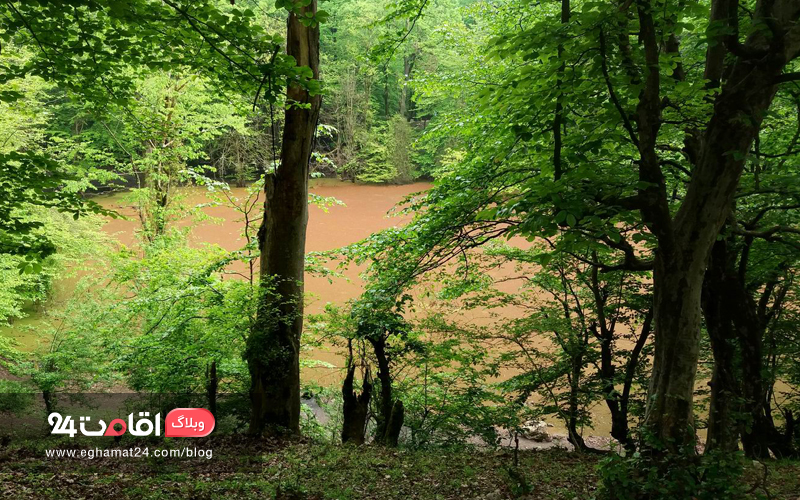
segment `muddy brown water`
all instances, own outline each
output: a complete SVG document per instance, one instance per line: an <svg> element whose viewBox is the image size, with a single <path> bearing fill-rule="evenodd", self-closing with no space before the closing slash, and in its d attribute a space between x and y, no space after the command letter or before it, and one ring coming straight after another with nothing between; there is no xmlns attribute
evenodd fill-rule
<svg viewBox="0 0 800 500"><path fill-rule="evenodd" d="M426 191L431 184L419 183L404 185L361 185L329 179L315 179L311 185L312 193L324 197L332 197L342 202L344 206L331 206L324 210L316 206L310 206L307 245L308 252L331 250L362 240L374 232L408 223L409 216L391 214L396 205L410 195ZM193 225L189 234L190 244L198 246L207 243L216 244L230 251L242 248L245 242L240 214L229 206L203 207L203 212L214 219ZM332 283L325 277L310 275L306 277L307 313L320 313L328 302L342 305L362 292L363 282L359 275L363 268L351 267L344 271L345 278L334 278ZM110 219L102 229L120 242L130 247L136 247L135 231L139 225L129 193L115 193L94 198L102 205L125 215L128 219ZM315 350L310 357L329 363L336 368L317 368L304 371L304 377L325 385L340 384L342 358L331 350ZM41 312L31 311L28 317L17 321L12 327L0 330L0 334L15 337L25 349L33 349L37 344L35 327L43 321ZM610 429L608 412L604 404L597 404L592 410L595 425L593 430L586 429L587 434L607 435ZM205 190L200 188L187 188L180 191L184 197L183 203L190 206L207 203L209 199ZM488 324L494 320L486 310L459 311L463 320L479 324ZM69 300L75 279L68 279L56 284L53 301L57 303ZM246 188L231 188L231 194L241 200L247 197ZM564 432L561 422L554 418L548 419L554 425L553 432ZM518 283L509 282L499 285L511 292ZM492 314L515 314L514 310L495 310ZM238 262L238 271L245 272L247 266ZM526 247L528 243L521 240L515 243Z"/></svg>

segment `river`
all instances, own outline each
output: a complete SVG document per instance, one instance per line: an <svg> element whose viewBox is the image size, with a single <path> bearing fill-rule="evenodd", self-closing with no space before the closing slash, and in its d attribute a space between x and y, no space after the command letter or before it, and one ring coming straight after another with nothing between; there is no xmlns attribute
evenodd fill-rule
<svg viewBox="0 0 800 500"><path fill-rule="evenodd" d="M375 232L408 222L409 217L389 214L393 208L407 196L427 190L431 185L427 183L416 183L404 185L364 185L324 178L312 180L310 190L315 195L334 198L343 204L324 207L310 205L306 247L308 252L332 250L361 240ZM210 206L201 210L213 219L193 224L189 234L190 244L198 246L207 243L216 244L229 251L240 249L245 245L242 216L230 206ZM328 278L316 275L306 275L307 313L320 313L328 302L341 305L361 294L363 282L359 276L361 268L352 267L344 271L345 278L334 278L332 283ZM0 329L0 334L15 338L25 350L32 350L37 346L36 326L42 323L45 308L68 301L75 285L75 278L68 278L55 283L50 303L27 309L28 316L14 322L13 326ZM136 229L140 226L128 192L117 192L112 194L96 196L94 200L104 207L120 213L126 218L108 219L102 230L128 247L136 247ZM193 187L181 189L182 203L187 206L196 206L210 203L205 188ZM230 194L241 200L247 198L246 188L231 187ZM338 364L339 359L331 353L319 352L321 360ZM314 376L322 383L333 382L321 371ZM245 266L240 263L239 271L245 272Z"/></svg>
<svg viewBox="0 0 800 500"><path fill-rule="evenodd" d="M405 185L362 185L330 179L314 179L311 184L311 192L322 197L332 197L344 203L323 209L316 206L310 206L307 245L308 252L331 250L359 241L375 232L408 222L410 216L389 214L407 196L430 189L429 183L417 183ZM241 215L232 208L223 206L204 207L202 212L216 219L193 224L189 234L190 245L212 243L232 251L242 248L246 242L242 234ZM325 277L310 275L306 277L307 313L320 313L327 303L341 304L361 294L363 282L358 275L363 269L352 267L345 271L345 278L334 278L332 283ZM135 247L136 241L135 231L139 224L129 195L123 192L95 197L96 202L123 215L126 219L110 219L103 227L104 231L125 245ZM37 344L35 327L43 321L41 311L31 309L29 317L15 322L12 327L0 330L0 334L15 337L25 349L33 349ZM304 371L304 377L326 385L340 384L342 375L339 369L318 368ZM596 426L591 434L605 435L610 429L608 412L603 404L596 404L592 411ZM186 205L208 204L207 191L202 188L186 188L181 191ZM75 279L67 279L55 284L52 302L56 304L68 300L75 283ZM332 351L313 351L313 358L341 367L342 358ZM486 311L463 312L462 319L481 324L487 324L492 320ZM231 194L239 198L247 197L245 188L231 188ZM557 432L563 432L563 427L557 419L551 418ZM499 285L511 292L516 285L509 283ZM514 311L496 310L492 313L514 314ZM528 246L522 239L519 244Z"/></svg>

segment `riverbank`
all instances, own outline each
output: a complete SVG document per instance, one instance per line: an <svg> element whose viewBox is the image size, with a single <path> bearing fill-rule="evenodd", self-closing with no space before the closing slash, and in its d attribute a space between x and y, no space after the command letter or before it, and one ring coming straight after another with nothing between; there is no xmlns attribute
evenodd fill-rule
<svg viewBox="0 0 800 500"><path fill-rule="evenodd" d="M32 498L43 499L79 498L92 499L158 499L175 498L208 499L222 498L251 499L468 499L495 500L521 498L544 500L591 499L596 491L598 457L559 450L523 451L519 453L519 464L515 468L513 452L482 450L467 447L458 449L394 450L371 446L353 447L322 444L307 440L279 441L235 436L192 440L191 447L215 450L212 458L166 459L153 457L86 459L45 459L45 449L75 449L76 445L68 439L52 439L0 449L0 497L12 499ZM774 500L796 500L800 490L800 462L770 462L766 486ZM764 477L761 465L754 465L747 472L744 480L753 485ZM153 451L155 444L131 442L124 449L149 446ZM184 442L171 441L157 446L183 447Z"/></svg>

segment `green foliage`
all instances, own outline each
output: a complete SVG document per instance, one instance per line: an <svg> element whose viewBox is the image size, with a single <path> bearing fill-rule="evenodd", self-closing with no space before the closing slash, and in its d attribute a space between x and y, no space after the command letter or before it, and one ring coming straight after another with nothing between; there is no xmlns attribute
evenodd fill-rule
<svg viewBox="0 0 800 500"><path fill-rule="evenodd" d="M20 361L22 354L17 349L17 342L10 338L4 336L0 336L0 367L6 370L10 369ZM1 380L5 387L7 387L9 381ZM4 392L17 392L15 391L1 391Z"/></svg>
<svg viewBox="0 0 800 500"><path fill-rule="evenodd" d="M254 287L248 282L223 278L223 270L233 259L228 252L216 247L190 248L182 237L160 237L146 248L145 258L140 259L129 256L117 264L113 283L123 291L126 298L117 300L113 308L121 319L117 327L118 334L125 330L134 334L119 335L114 346L116 369L126 374L126 382L132 389L149 393L189 394L205 393L209 364L216 362L221 392L240 393L248 382L247 371L241 356L246 336L255 315Z"/></svg>
<svg viewBox="0 0 800 500"><path fill-rule="evenodd" d="M602 485L598 499L631 500L642 498L657 500L695 500L738 499L751 498L743 479L744 463L743 457L739 454L717 453L708 454L692 459L690 463L679 462L679 458L669 456L653 459L635 453L629 457L624 457L614 454L602 461L598 467Z"/></svg>
<svg viewBox="0 0 800 500"><path fill-rule="evenodd" d="M98 227L100 223L99 218L85 217L77 221L73 217L57 210L31 206L26 210L24 219L37 226L36 237L53 245L54 251L42 259L10 253L0 253L0 301L0 324L23 318L27 315L27 308L42 305L50 296L54 282L59 278L69 277L76 271L84 268L86 261L98 257L102 252L102 243L105 238L99 234Z"/></svg>
<svg viewBox="0 0 800 500"><path fill-rule="evenodd" d="M656 185L640 176L639 118L645 51L632 41L644 29L634 10L643 3L572 2L570 20L562 20L558 2L332 0L300 20L307 27L320 26L325 94L312 169L363 183L404 183L432 175L436 185L423 196L409 198L400 211L413 219L332 254L364 267L365 290L359 299L309 319L302 348L331 347L374 374L384 355L392 394L406 408L402 443L413 449L462 445L477 438L491 447L532 419L553 416L565 422L572 442L593 424L593 406L625 404L625 423L643 415L652 347L642 332L652 318L651 270L661 249L641 206ZM270 294L269 277L257 285L258 225L263 215L264 177L275 169L283 89L292 82L322 93L322 85L284 53L280 31L286 11L298 14L311 0L266 2L77 0L72 2L11 2L1 7L0 148L0 324L25 316L28 306L45 304L56 281L92 266L63 308L48 302L37 349L29 354L0 336L0 368L22 378L16 385L1 380L0 391L60 393L102 390L117 382L142 393L204 393L215 365L221 392L236 398L239 405L224 415L233 430L243 422L249 373L242 358L261 293ZM761 127L747 160L734 206L719 240L730 249L725 275L743 285L745 310L760 315L764 398L785 436L800 408L798 281L800 194L796 161L800 132L797 89L781 85ZM707 127L717 91L701 69L719 28L709 20L710 3L661 3L651 11L659 38L659 85L660 123L654 147L668 214L678 213L694 173L690 142ZM710 453L690 460L647 456L632 451L610 455L599 470L606 498L744 498L743 464L738 455ZM288 493L316 494L299 479L336 471L325 494L354 497L431 470L442 473L443 464L405 449L390 457L379 450L354 455L328 447L320 455L283 456L292 466L269 471ZM130 180L143 236L140 246L107 255L92 214L111 216L85 195L122 179ZM235 252L187 243L188 222L204 218L203 207L187 207L179 192L187 186L207 187L215 204L235 209L247 244ZM464 459L452 454L466 478L487 474L510 496L537 494L543 480L557 484L561 470L537 477L548 465L526 456L520 469L491 461L491 470ZM342 416L339 389L305 384L304 391L330 418L321 424L306 407L302 431L316 440L337 443ZM449 469L430 480L429 494L465 495ZM552 492L553 499L588 494L589 480ZM308 256L306 271L331 276L319 254ZM755 7L742 5L741 34L758 31L748 20ZM251 185L239 200L222 180ZM324 209L338 202L311 194L308 200ZM313 354L303 360L303 368L320 367ZM286 321L262 308L264 321ZM257 352L274 367L279 355ZM369 486L353 490L354 476ZM486 313L486 323L473 321L475 313ZM749 415L735 423L747 430Z"/></svg>
<svg viewBox="0 0 800 500"><path fill-rule="evenodd" d="M277 102L279 92L288 78L318 93L319 85L291 58L279 52L281 37L268 34L257 24L252 9L219 8L216 2L186 5L175 2L143 2L74 2L68 5L37 3L7 4L3 8L2 39L4 47L24 46L10 55L3 54L3 106L13 106L22 97L40 98L47 87L42 80L86 101L95 118L124 111L134 118L137 126L147 129L149 145L139 143L136 147L150 147L144 162L149 184L154 184L156 193L142 196L156 199L145 218L148 231L159 235L166 222L167 195L178 163L198 159L198 142L220 133L220 122L205 122L206 116L215 116L207 105L201 112L190 106L142 116L129 106L141 104L175 109L175 93L190 83L170 87L157 79L143 82L138 79L143 69L157 75L186 70L199 71L220 89L241 91L246 88L270 103ZM80 192L91 187L90 178L80 176L80 169L65 168L42 153L43 146L15 138L18 147L37 145L32 150L3 152L0 161L4 182L0 186L0 251L26 255L31 266L39 266L38 262L54 250L51 243L32 234L39 226L19 213L29 205L54 207L78 217L88 212L104 212L95 204L82 198ZM85 142L53 133L56 156L76 164L90 157L96 162L110 159ZM122 144L107 124L106 129L134 165L134 146ZM40 116L21 123L28 129L46 122ZM216 109L228 111L229 103L216 102ZM65 142L76 147L78 152L62 147ZM179 128L179 138L169 132ZM36 109L22 105L20 110ZM188 109L195 114L180 113Z"/></svg>
<svg viewBox="0 0 800 500"><path fill-rule="evenodd" d="M39 272L42 266L38 262L55 251L54 243L41 236L42 223L29 217L26 212L32 207L52 208L71 215L76 219L82 215L93 213L110 214L95 203L82 198L80 193L66 189L66 182L76 178L63 171L58 164L39 155L33 154L8 153L0 156L0 175L4 181L0 185L0 247L0 252L26 256L25 264L19 267L30 272Z"/></svg>
<svg viewBox="0 0 800 500"><path fill-rule="evenodd" d="M443 324L436 318L431 318L417 327L428 336L424 349L413 353L400 371L406 375L396 381L398 397L403 400L405 409L405 424L410 429L406 445L419 447L461 444L475 438L490 446L498 444L497 426L503 422L507 410L503 398L490 383L491 371L488 361L490 355L478 339L468 337L449 325Z"/></svg>
<svg viewBox="0 0 800 500"><path fill-rule="evenodd" d="M367 183L405 183L413 181L417 176L415 171L413 143L413 129L405 118L396 114L388 123L386 128L376 127L363 141L353 161L344 167L343 174L353 176L356 180Z"/></svg>
<svg viewBox="0 0 800 500"><path fill-rule="evenodd" d="M442 50L438 38L440 26L459 26L463 23L460 2L450 1L432 2L378 2L334 0L326 3L331 19L322 28L323 77L329 92L323 102L321 121L335 127L334 137L320 139L320 147L337 166L335 171L341 178L371 183L407 183L423 175L430 175L438 165L438 152L434 146L421 157L416 146L417 130L424 129L431 116L445 109L429 100L423 109L417 87L427 87L427 73L452 63L453 51ZM327 172L326 165L318 164L317 168Z"/></svg>
<svg viewBox="0 0 800 500"><path fill-rule="evenodd" d="M389 159L388 135L385 129L371 131L358 151L354 160L350 163L344 166L344 172L352 176L356 179L362 182L375 183L387 183L393 181L397 175L397 172Z"/></svg>
<svg viewBox="0 0 800 500"><path fill-rule="evenodd" d="M58 402L57 393L65 393L74 394L101 390L110 387L116 378L110 366L111 359L108 354L109 336L108 318L100 304L96 300L91 300L91 292L81 288L87 284L83 283L76 291L73 299L62 309L52 313L48 323L38 335L39 347L11 372L24 378L39 392L47 394L52 406L46 409L51 412Z"/></svg>
<svg viewBox="0 0 800 500"><path fill-rule="evenodd" d="M41 320L31 327L20 327L23 334L30 330L37 342L33 351L21 350L9 345L5 337L0 337L4 343L3 365L12 374L21 378L16 392L36 391L48 393L52 398L52 404L57 404L56 395L61 392L74 393L100 389L109 385L115 378L110 367L111 358L108 351L109 321L102 300L108 298L101 289L96 289L96 279L91 276L85 276L77 281L68 299L58 308L48 307ZM27 315L23 305L44 304L49 297L55 280L73 277L91 267L95 269L107 257L108 243L106 237L99 232L100 219L90 217L76 220L57 211L40 209L29 212L42 223L43 236L56 243L58 250L42 261L42 267L38 272L21 274L15 269L8 269L9 278L0 289L0 299L11 308L2 312L6 321ZM20 257L0 254L0 258L12 261Z"/></svg>
<svg viewBox="0 0 800 500"><path fill-rule="evenodd" d="M108 103L129 101L134 95L136 73L130 68L143 67L153 70L187 68L213 78L222 88L229 90L247 88L254 94L257 88L266 101L275 102L284 77L308 82L292 59L277 52L282 40L280 36L269 34L257 23L254 11L208 1L186 4L175 1L159 2L145 0L130 2L110 0L101 2L79 1L68 4L26 3L5 5L2 28L4 45L15 38L35 49L35 58L27 65L10 64L6 67L5 78L10 79L29 74L38 75L84 97L93 105L101 109ZM261 83L269 74L277 85L262 88Z"/></svg>
<svg viewBox="0 0 800 500"><path fill-rule="evenodd" d="M343 418L341 392L340 388L325 386L312 382L304 384L302 391L303 399L313 400L309 403L316 406L325 417L320 418L309 404L302 404L301 427L302 434L318 442L335 444L340 443ZM309 366L309 360L305 359L300 361L305 366ZM316 363L310 364L315 367L319 365Z"/></svg>
<svg viewBox="0 0 800 500"><path fill-rule="evenodd" d="M54 240L49 237L51 230L46 225L48 218L43 215L50 209L60 212L75 219L90 214L116 215L81 195L85 190L94 187L93 182L113 178L114 174L102 173L97 169L85 168L75 159L82 154L78 144L62 138L48 128L52 126L59 109L58 105L46 108L47 104L58 92L53 86L34 76L5 80L0 88L17 96L13 101L0 103L0 130L3 140L0 150L0 253L4 269L12 259L25 274L40 274L47 258L64 244L64 240ZM28 64L32 57L30 51L12 44L0 56L0 64ZM7 312L0 312L0 322L9 316Z"/></svg>
<svg viewBox="0 0 800 500"><path fill-rule="evenodd" d="M125 169L136 176L138 186L132 192L137 204L144 237L150 241L165 232L172 222L190 214L175 192L179 185L208 182L203 175L208 168L198 162L206 159L206 148L212 140L228 130L244 134L244 119L241 110L212 96L207 84L194 77L163 73L157 73L141 81L137 87L142 95L131 112L133 119L122 133L123 146L130 154L130 164Z"/></svg>

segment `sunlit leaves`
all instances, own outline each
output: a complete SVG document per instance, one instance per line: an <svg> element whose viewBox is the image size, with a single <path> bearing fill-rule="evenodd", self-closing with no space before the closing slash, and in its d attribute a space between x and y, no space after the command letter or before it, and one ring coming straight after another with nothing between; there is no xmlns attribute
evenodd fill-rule
<svg viewBox="0 0 800 500"><path fill-rule="evenodd" d="M289 77L307 80L296 73L296 65L283 53L271 56L282 43L281 37L266 33L258 23L252 10L235 8L223 11L216 2L150 1L121 2L116 0L102 2L84 1L72 2L68 5L60 3L19 3L6 5L3 25L4 41L15 39L36 48L36 57L26 65L7 68L5 79L31 74L56 82L102 109L108 103L125 103L133 97L134 83L129 67L145 67L152 70L189 69L210 77L223 89L255 95L256 90L269 74L275 85L261 91L268 99L281 92L283 87L280 83Z"/></svg>
<svg viewBox="0 0 800 500"><path fill-rule="evenodd" d="M27 207L32 205L50 208L69 213L75 217L90 213L113 214L92 201L84 199L79 193L65 189L65 183L73 178L58 165L48 158L32 153L8 153L0 155L0 250L4 253L37 255L41 258L53 252L54 248L50 242L34 234L36 230L42 227L42 223L31 219L26 214Z"/></svg>

